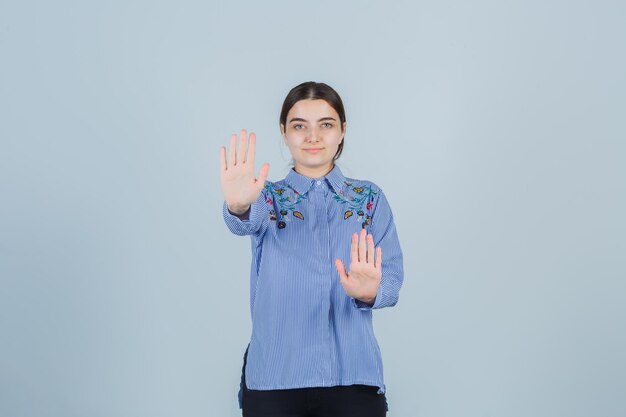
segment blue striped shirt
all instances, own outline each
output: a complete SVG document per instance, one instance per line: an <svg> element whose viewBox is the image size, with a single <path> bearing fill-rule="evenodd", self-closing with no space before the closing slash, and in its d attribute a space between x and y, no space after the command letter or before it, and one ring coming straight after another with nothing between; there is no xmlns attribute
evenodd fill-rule
<svg viewBox="0 0 626 417"><path fill-rule="evenodd" d="M266 181L263 191L247 212L238 216L230 212L225 201L223 207L224 222L233 234L251 236L252 260L250 274L250 306L252 321L252 331L245 370L247 389L265 390L361 384L379 387L378 394L385 393L381 353L373 331L372 309L395 306L403 280L403 258L391 209L382 190L371 181L345 178L336 164L325 177L312 178L301 175L292 168L285 179L275 182ZM373 306L346 295L333 260L341 258L349 274L351 235L365 227L373 236L375 245L382 247L382 277Z"/></svg>

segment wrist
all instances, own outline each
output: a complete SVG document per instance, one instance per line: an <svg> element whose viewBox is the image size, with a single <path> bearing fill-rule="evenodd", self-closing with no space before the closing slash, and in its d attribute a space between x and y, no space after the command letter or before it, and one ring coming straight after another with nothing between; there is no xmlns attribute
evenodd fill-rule
<svg viewBox="0 0 626 417"><path fill-rule="evenodd" d="M358 300L364 303L371 305L373 305L375 302L376 296L369 298L358 298Z"/></svg>
<svg viewBox="0 0 626 417"><path fill-rule="evenodd" d="M245 206L229 205L227 204L228 209L232 214L239 215L245 214L250 208L251 206L249 205Z"/></svg>

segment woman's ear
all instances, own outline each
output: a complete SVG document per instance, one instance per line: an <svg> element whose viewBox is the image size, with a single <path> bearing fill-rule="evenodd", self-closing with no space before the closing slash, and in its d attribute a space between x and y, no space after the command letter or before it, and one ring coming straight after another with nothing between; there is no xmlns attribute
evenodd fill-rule
<svg viewBox="0 0 626 417"><path fill-rule="evenodd" d="M280 125L281 135L282 135L285 142L286 143L287 141L286 136L285 125L281 123Z"/></svg>

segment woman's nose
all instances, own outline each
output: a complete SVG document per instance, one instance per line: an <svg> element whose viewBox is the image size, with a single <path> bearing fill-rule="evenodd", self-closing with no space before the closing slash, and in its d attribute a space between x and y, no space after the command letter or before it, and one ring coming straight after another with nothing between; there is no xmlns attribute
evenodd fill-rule
<svg viewBox="0 0 626 417"><path fill-rule="evenodd" d="M316 142L319 140L318 133L316 129L311 129L309 132L307 139L310 142Z"/></svg>

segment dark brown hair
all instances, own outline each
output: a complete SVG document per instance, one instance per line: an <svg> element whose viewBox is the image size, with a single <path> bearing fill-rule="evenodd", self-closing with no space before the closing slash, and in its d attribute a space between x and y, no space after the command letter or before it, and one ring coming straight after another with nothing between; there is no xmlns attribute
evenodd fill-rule
<svg viewBox="0 0 626 417"><path fill-rule="evenodd" d="M313 100L318 99L324 100L338 113L340 120L340 124L342 132L344 131L344 123L346 119L344 107L341 99L338 93L331 87L324 83L309 81L300 84L289 91L283 103L279 120L280 124L283 125L286 131L287 125L286 121L288 113L293 106L299 101L309 99ZM341 154L343 149L345 138L344 137L338 147L338 149L333 159L333 163L337 160Z"/></svg>

